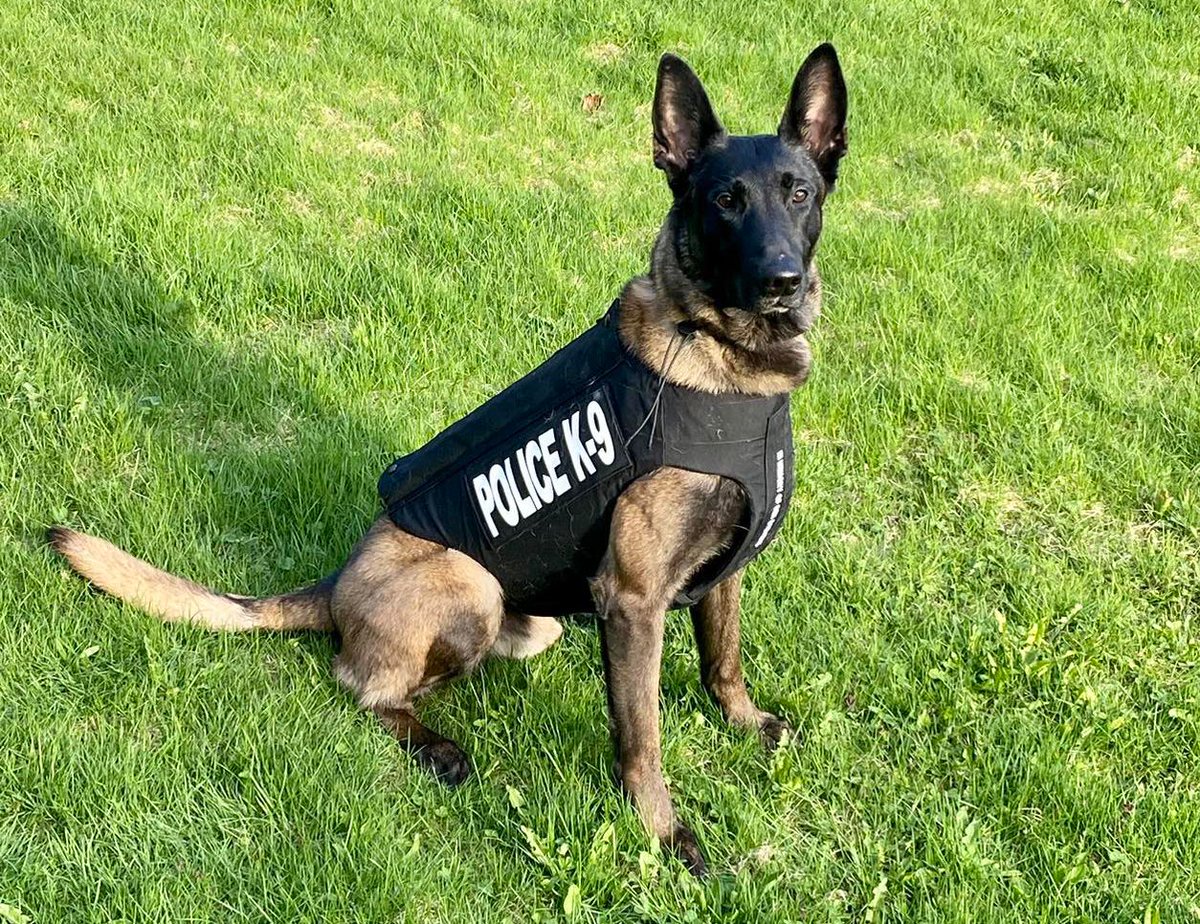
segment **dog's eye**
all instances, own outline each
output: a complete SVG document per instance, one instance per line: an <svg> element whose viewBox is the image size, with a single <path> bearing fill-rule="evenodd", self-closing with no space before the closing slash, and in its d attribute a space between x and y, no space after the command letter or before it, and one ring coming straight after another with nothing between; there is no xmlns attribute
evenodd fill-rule
<svg viewBox="0 0 1200 924"><path fill-rule="evenodd" d="M730 193L726 192L720 194L716 197L715 202L720 209L731 209L735 203L733 196Z"/></svg>
<svg viewBox="0 0 1200 924"><path fill-rule="evenodd" d="M809 194L807 190L803 188L797 188L793 194L792 198L792 202L796 204L800 204L804 202L808 199Z"/></svg>

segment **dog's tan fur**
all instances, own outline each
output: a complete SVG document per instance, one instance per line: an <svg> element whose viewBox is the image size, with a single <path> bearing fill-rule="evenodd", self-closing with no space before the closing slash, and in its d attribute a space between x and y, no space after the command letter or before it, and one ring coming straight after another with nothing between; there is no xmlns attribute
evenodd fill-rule
<svg viewBox="0 0 1200 924"><path fill-rule="evenodd" d="M161 571L98 538L57 526L51 532L51 544L92 584L168 621L187 621L223 630L336 630L342 639L333 672L413 755L447 783L461 782L470 770L461 748L419 723L413 702L435 686L475 668L488 654L528 658L553 644L563 631L557 620L506 612L500 584L469 556L406 533L382 515L355 547L341 571L308 589L258 600L218 593ZM634 482L615 503L606 555L591 582L601 628L618 777L652 832L673 848L694 872L704 871L704 861L691 831L678 820L662 775L658 715L659 672L665 611L690 578L730 544L746 501L735 481L664 467ZM677 213L672 208L653 251L650 272L629 282L621 295L619 332L625 346L672 382L712 393L781 394L798 387L808 375L811 357L804 333L821 306L821 285L814 265L803 307L790 321L746 311L721 311L686 277L675 245ZM786 723L752 703L742 677L739 644L740 573L719 584L692 610L704 684L731 724L756 730L770 746L788 734ZM691 322L697 333L678 344L680 322ZM670 364L663 360L677 346Z"/></svg>
<svg viewBox="0 0 1200 924"><path fill-rule="evenodd" d="M642 361L656 369L664 365L664 357L670 357L670 381L709 393L735 392L756 395L769 395L790 392L805 382L811 365L811 351L803 334L783 341L773 341L763 335L761 319L723 316L702 298L663 297L678 286L665 281L678 274L678 263L663 242L674 232L669 220L660 234L654 252L652 274L629 281L621 296L620 334L623 340ZM710 336L696 336L679 343L677 336L678 325L685 321L698 322L729 337L726 342ZM819 315L822 292L820 277L814 262L805 308L813 318Z"/></svg>
<svg viewBox="0 0 1200 924"><path fill-rule="evenodd" d="M224 631L275 630L331 630L327 591L321 587L258 600L216 593L209 589L156 568L102 539L62 527L55 527L49 532L52 546L69 561L73 568L95 586L169 622L189 622Z"/></svg>

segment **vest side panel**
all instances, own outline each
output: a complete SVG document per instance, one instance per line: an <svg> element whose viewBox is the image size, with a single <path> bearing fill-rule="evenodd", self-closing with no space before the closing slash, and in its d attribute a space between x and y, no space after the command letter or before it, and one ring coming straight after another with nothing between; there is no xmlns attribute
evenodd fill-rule
<svg viewBox="0 0 1200 924"><path fill-rule="evenodd" d="M729 548L703 566L676 597L675 607L689 606L703 597L713 586L747 565L769 542L779 528L791 490L793 460L788 396L707 398L710 405L686 394L673 416L681 423L677 432L668 431L675 444L664 449L664 464L726 477L741 485L746 501L746 511Z"/></svg>
<svg viewBox="0 0 1200 924"><path fill-rule="evenodd" d="M387 506L391 519L402 529L471 555L499 580L511 608L539 616L594 611L587 579L593 576L606 548L613 504L629 483L660 464L647 428L638 429L648 418L657 377L626 355L612 332L599 346L615 345L616 354L602 357L607 370L598 378L585 375L582 388L571 391L548 375L544 381L555 400L549 408L544 400L537 416L521 418L515 394L508 390L481 409L493 415L502 412L507 425L503 434L493 418L483 420L488 440L450 461L451 450L466 446L465 433L482 415L473 414L452 426L454 440L416 451L416 456L435 449L440 457L412 468L425 475L422 481L405 470L412 456L395 463L410 492L392 497ZM589 355L593 370L598 364L596 355Z"/></svg>

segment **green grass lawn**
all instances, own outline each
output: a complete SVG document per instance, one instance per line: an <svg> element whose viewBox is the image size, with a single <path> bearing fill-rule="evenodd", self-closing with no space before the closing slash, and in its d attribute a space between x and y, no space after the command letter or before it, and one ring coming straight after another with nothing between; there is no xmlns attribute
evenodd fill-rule
<svg viewBox="0 0 1200 924"><path fill-rule="evenodd" d="M709 3L611 0L289 0L4 0L0 13L0 922L930 921L1185 922L1200 917L1200 23L1193 0L1081 0L1012 5L978 0ZM380 469L517 377L600 315L624 280L642 270L669 194L650 162L649 104L658 54L675 49L695 65L731 131L773 130L804 54L825 38L837 43L851 88L851 152L827 211L822 264L828 293L811 383L794 398L798 489L780 541L750 569L743 613L747 672L757 700L792 717L802 740L773 757L722 725L701 692L687 617L670 618L663 673L664 764L682 814L698 832L716 874L699 885L659 854L612 783L597 635L589 621L569 623L562 644L531 663L495 662L429 699L423 715L471 752L478 776L454 793L427 779L329 677L329 638L219 635L167 625L87 591L42 544L43 527L57 521L98 532L167 567L232 592L278 592L333 570L376 512Z"/></svg>

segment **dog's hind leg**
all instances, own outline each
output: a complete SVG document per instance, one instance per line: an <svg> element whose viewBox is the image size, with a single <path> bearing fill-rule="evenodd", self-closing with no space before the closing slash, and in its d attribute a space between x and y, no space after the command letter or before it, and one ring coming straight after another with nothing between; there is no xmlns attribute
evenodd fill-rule
<svg viewBox="0 0 1200 924"><path fill-rule="evenodd" d="M448 785L460 784L470 772L470 762L458 745L424 726L415 716L412 705L422 694L477 667L496 642L504 613L500 585L485 569L466 555L402 532L384 516L373 526L343 568L331 601L331 617L341 636L343 646L334 663L334 673L404 746L418 763Z"/></svg>
<svg viewBox="0 0 1200 924"><path fill-rule="evenodd" d="M499 657L521 659L532 657L546 650L558 641L564 631L558 620L550 617L539 617L516 613L506 612L501 625L499 634L491 650L491 654Z"/></svg>
<svg viewBox="0 0 1200 924"><path fill-rule="evenodd" d="M386 729L394 735L417 763L427 769L441 782L450 786L457 786L466 780L471 770L471 764L466 754L455 742L440 735L422 724L414 714L411 707L396 707L378 704L372 710Z"/></svg>

